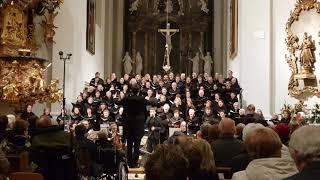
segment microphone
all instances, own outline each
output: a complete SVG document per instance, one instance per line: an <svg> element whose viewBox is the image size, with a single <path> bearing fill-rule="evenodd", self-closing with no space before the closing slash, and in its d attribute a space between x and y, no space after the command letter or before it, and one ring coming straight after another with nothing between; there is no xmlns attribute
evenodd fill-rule
<svg viewBox="0 0 320 180"><path fill-rule="evenodd" d="M63 56L64 53L61 51L59 51L59 56Z"/></svg>

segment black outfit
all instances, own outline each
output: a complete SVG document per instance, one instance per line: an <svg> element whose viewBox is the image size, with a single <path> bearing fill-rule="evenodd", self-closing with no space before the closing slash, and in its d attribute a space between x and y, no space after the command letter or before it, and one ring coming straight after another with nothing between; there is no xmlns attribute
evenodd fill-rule
<svg viewBox="0 0 320 180"><path fill-rule="evenodd" d="M319 160L317 161L312 161L308 163L307 164L303 169L302 171L292 176L285 179L286 180L312 180L319 179L320 175L320 162Z"/></svg>
<svg viewBox="0 0 320 180"><path fill-rule="evenodd" d="M224 135L218 139L211 144L211 147L214 153L215 160L216 166L229 167L231 166L231 162L232 158L240 154L245 151L245 148L243 142L233 137L233 135Z"/></svg>
<svg viewBox="0 0 320 180"><path fill-rule="evenodd" d="M124 112L124 116L126 120L124 123L124 133L127 140L127 154L128 162L129 166L134 167L132 166L137 166L137 164L139 156L139 149L142 136L143 138L144 132L144 128L146 116L145 117L146 111L146 102L144 98L145 97L135 95L125 98L123 101Z"/></svg>
<svg viewBox="0 0 320 180"><path fill-rule="evenodd" d="M155 116L156 117L148 117L146 123L146 125L148 129L149 133L148 134L147 147L147 151L149 152L153 152L154 148L155 150L156 145L160 144L160 134L164 129L162 121L159 117ZM155 129L152 129L153 128Z"/></svg>
<svg viewBox="0 0 320 180"><path fill-rule="evenodd" d="M21 119L29 122L29 119L33 116L34 116L36 115L32 112L28 112L26 111L21 114Z"/></svg>
<svg viewBox="0 0 320 180"><path fill-rule="evenodd" d="M189 117L187 118L188 124L188 133L191 134L196 134L198 130L200 130L201 123L200 122L199 118L196 116L195 115L192 119Z"/></svg>

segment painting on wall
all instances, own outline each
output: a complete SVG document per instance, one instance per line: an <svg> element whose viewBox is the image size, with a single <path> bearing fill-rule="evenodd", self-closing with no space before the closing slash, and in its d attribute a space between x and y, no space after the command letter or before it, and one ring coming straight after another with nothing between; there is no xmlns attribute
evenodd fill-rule
<svg viewBox="0 0 320 180"><path fill-rule="evenodd" d="M86 48L90 53L94 55L95 53L95 24L96 16L95 18L96 12L96 4L95 0L87 0L87 25L86 42Z"/></svg>
<svg viewBox="0 0 320 180"><path fill-rule="evenodd" d="M238 0L231 0L230 9L231 9L230 22L230 54L229 54L231 59L233 59L237 56L238 50Z"/></svg>

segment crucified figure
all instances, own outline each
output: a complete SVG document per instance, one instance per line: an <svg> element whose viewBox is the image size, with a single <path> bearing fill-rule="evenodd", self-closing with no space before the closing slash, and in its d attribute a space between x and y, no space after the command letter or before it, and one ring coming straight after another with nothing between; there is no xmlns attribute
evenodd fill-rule
<svg viewBox="0 0 320 180"><path fill-rule="evenodd" d="M158 33L159 32L166 38L166 42L165 49L166 47L165 57L167 61L167 65L170 65L170 55L172 48L171 37L178 32L179 32L179 29L170 29L170 23L167 23L166 29L158 29Z"/></svg>

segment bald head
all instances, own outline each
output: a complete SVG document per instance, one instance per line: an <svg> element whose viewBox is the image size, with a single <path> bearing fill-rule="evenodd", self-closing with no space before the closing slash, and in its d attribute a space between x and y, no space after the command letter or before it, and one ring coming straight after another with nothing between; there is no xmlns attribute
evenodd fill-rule
<svg viewBox="0 0 320 180"><path fill-rule="evenodd" d="M235 123L232 119L228 118L225 118L221 120L219 124L219 130L221 135L234 135L235 133Z"/></svg>
<svg viewBox="0 0 320 180"><path fill-rule="evenodd" d="M40 128L44 128L48 127L52 125L51 122L51 120L49 116L44 115L42 116L41 116L37 124L38 127Z"/></svg>

